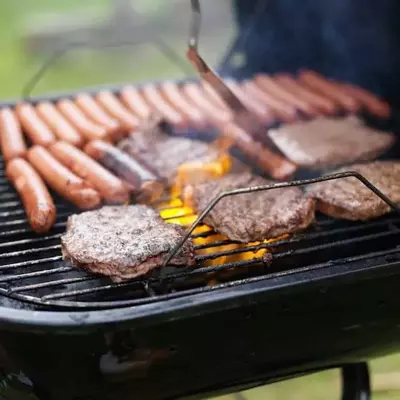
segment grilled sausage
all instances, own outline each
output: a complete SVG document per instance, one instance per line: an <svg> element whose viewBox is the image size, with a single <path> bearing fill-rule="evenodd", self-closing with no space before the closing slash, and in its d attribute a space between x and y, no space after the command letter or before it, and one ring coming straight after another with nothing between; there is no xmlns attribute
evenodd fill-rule
<svg viewBox="0 0 400 400"><path fill-rule="evenodd" d="M53 226L56 218L56 209L53 200L42 179L32 166L26 161L20 158L16 158L7 163L6 173L8 178L11 182L20 196L24 206L28 221L33 230L39 233L46 232Z"/></svg>
<svg viewBox="0 0 400 400"><path fill-rule="evenodd" d="M51 187L62 196L67 199L80 208L85 209L95 208L100 204L101 200L99 193L89 185L59 162L50 152L43 147L39 146L34 146L28 151L27 156L29 161L47 183Z"/></svg>
<svg viewBox="0 0 400 400"><path fill-rule="evenodd" d="M172 125L178 128L185 128L186 126L184 117L175 109L171 106L165 101L155 85L147 85L142 88L142 92L143 96L148 103L154 110L160 114Z"/></svg>
<svg viewBox="0 0 400 400"><path fill-rule="evenodd" d="M58 142L49 147L49 149L54 156L66 167L78 176L86 181L95 188L106 202L114 204L123 204L129 202L129 192L127 187L119 179L82 151L65 142Z"/></svg>
<svg viewBox="0 0 400 400"><path fill-rule="evenodd" d="M245 106L259 118L262 123L269 123L275 120L275 117L271 109L264 104L256 100L240 87L239 83L229 79L224 81L232 91L242 102Z"/></svg>
<svg viewBox="0 0 400 400"><path fill-rule="evenodd" d="M165 187L165 182L161 179L152 171L134 158L117 148L101 141L92 141L85 146L86 153L99 162L114 173L120 178L129 184L134 192L137 199L145 202L154 201L161 196Z"/></svg>
<svg viewBox="0 0 400 400"><path fill-rule="evenodd" d="M360 110L361 104L338 87L335 84L316 72L307 70L303 71L299 74L299 79L301 83L302 83L311 89L333 100L338 103L347 111L352 112L356 112Z"/></svg>
<svg viewBox="0 0 400 400"><path fill-rule="evenodd" d="M151 108L146 102L141 95L137 89L131 86L127 86L122 89L120 95L121 99L126 106L141 119L146 120L149 118L152 112Z"/></svg>
<svg viewBox="0 0 400 400"><path fill-rule="evenodd" d="M13 111L9 108L5 108L0 111L0 142L2 154L5 161L8 161L16 157L23 157L26 152L26 145L20 125Z"/></svg>
<svg viewBox="0 0 400 400"><path fill-rule="evenodd" d="M178 110L185 116L189 123L199 129L204 129L207 125L207 120L205 116L200 111L187 101L185 97L181 92L177 84L173 82L167 81L161 85L161 91L165 98Z"/></svg>
<svg viewBox="0 0 400 400"><path fill-rule="evenodd" d="M137 117L127 110L116 96L112 92L108 91L100 91L96 96L96 101L111 115L118 120L127 132L134 130L138 127L139 121Z"/></svg>
<svg viewBox="0 0 400 400"><path fill-rule="evenodd" d="M318 116L318 111L306 101L297 95L295 95L286 89L271 77L264 74L260 74L255 77L254 81L259 87L263 91L268 93L282 101L292 105L297 109L303 113L308 116Z"/></svg>
<svg viewBox="0 0 400 400"><path fill-rule="evenodd" d="M283 74L278 74L274 77L276 81L280 85L293 94L306 101L313 107L318 110L325 115L330 115L334 114L338 112L338 108L335 102L330 99L319 94L313 91L302 85L297 81L291 75L281 73Z"/></svg>
<svg viewBox="0 0 400 400"><path fill-rule="evenodd" d="M38 114L42 119L54 132L58 139L66 141L78 147L82 146L84 141L78 132L63 116L57 109L54 105L48 102L41 102L36 106L36 110Z"/></svg>
<svg viewBox="0 0 400 400"><path fill-rule="evenodd" d="M198 108L209 118L212 123L217 124L223 123L227 122L232 119L232 114L230 111L226 111L216 108L214 104L209 100L205 94L203 89L199 85L195 83L185 83L181 88L183 94Z"/></svg>
<svg viewBox="0 0 400 400"><path fill-rule="evenodd" d="M106 129L109 136L117 139L122 136L127 132L116 119L107 114L104 110L93 98L93 97L86 93L81 93L75 97L75 102L87 117Z"/></svg>
<svg viewBox="0 0 400 400"><path fill-rule="evenodd" d="M40 118L36 112L35 108L31 104L25 103L20 103L15 110L24 131L27 135L33 144L36 144L44 146L48 146L56 141L56 139L53 133L49 128Z"/></svg>
<svg viewBox="0 0 400 400"><path fill-rule="evenodd" d="M338 88L343 89L343 92L352 97L355 101L359 101L372 114L378 117L387 119L391 113L390 105L388 103L372 93L362 88L349 84L341 84L337 83Z"/></svg>
<svg viewBox="0 0 400 400"><path fill-rule="evenodd" d="M234 123L227 123L222 130L222 135L233 140L233 141L242 151L264 171L268 173L272 177L276 179L285 179L293 175L297 168L294 164L282 156L278 155L262 145L261 143L255 140L246 132Z"/></svg>
<svg viewBox="0 0 400 400"><path fill-rule="evenodd" d="M107 130L103 127L96 124L87 118L85 115L73 101L66 99L58 102L57 107L58 109L70 122L81 134L84 138L88 140L97 139L107 139Z"/></svg>
<svg viewBox="0 0 400 400"><path fill-rule="evenodd" d="M254 82L250 81L242 81L242 89L255 99L257 99L265 104L272 109L279 119L285 122L294 122L297 118L297 113L296 108L291 105L287 103L283 102L270 94L261 90Z"/></svg>
<svg viewBox="0 0 400 400"><path fill-rule="evenodd" d="M201 82L201 86L203 87L204 91L210 100L219 108L229 112L231 111L230 107L229 107L216 91L208 82L202 81Z"/></svg>

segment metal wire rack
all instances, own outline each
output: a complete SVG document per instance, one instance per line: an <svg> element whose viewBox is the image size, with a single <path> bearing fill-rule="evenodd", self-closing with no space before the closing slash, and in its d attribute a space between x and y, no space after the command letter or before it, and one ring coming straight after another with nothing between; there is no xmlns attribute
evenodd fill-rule
<svg viewBox="0 0 400 400"><path fill-rule="evenodd" d="M174 268L167 266L151 276L120 284L111 283L108 279L88 274L73 267L61 257L59 239L66 226L66 217L76 210L57 198L58 217L55 226L48 234L38 235L29 228L17 195L8 183L1 167L0 179L0 294L41 307L72 309L104 309L153 303L203 292L218 290L228 286L239 285L247 282L265 280L281 275L324 268L338 264L363 263L378 263L400 260L400 249L398 245L400 236L400 214L394 213L385 218L367 223L352 223L319 217L314 227L300 234L271 241L238 246L233 242L204 227L198 231L202 218L216 203L217 198L194 223L187 223L188 233L195 242L196 268ZM275 187L300 185L327 179L335 179L357 175L350 172L342 175L280 184ZM194 221L197 216L183 207L181 212L166 220L177 217ZM159 208L164 212L178 207L166 197L160 201ZM398 208L372 186L371 188L398 213ZM236 191L232 194L246 193L250 191L269 189L264 186ZM264 255L266 251L273 253L273 264L266 263ZM169 255L169 259L179 249L175 248ZM220 198L233 193L220 195Z"/></svg>

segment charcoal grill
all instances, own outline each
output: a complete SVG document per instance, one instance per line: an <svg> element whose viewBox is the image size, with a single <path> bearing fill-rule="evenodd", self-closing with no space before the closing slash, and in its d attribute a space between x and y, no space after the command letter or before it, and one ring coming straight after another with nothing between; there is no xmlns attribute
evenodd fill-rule
<svg viewBox="0 0 400 400"><path fill-rule="evenodd" d="M217 249L232 242L219 239L196 245L198 267L194 270L166 268L158 275L128 283L112 284L106 279L90 276L74 269L61 260L59 238L65 227L66 217L76 210L57 197L58 218L52 232L39 236L29 229L16 193L7 182L2 168L0 184L0 268L1 320L0 339L4 382L31 396L32 392L40 399L97 399L170 399L189 396L203 397L211 393L242 389L322 369L347 365L343 370L345 399L357 398L361 390L369 391L364 361L372 357L396 351L400 345L398 312L400 306L397 291L400 280L400 215L393 213L384 218L366 223L352 223L319 216L315 226L302 234L231 250ZM272 265L264 265L261 258L228 262L230 256L267 249L275 254ZM165 197L158 206L164 212L177 207ZM208 239L214 234L210 231L194 232L194 238ZM196 216L183 213L178 216L193 222ZM207 254L212 247L218 251Z"/></svg>
<svg viewBox="0 0 400 400"><path fill-rule="evenodd" d="M0 356L2 380L0 395L8 399L16 392L19 399L60 400L125 400L136 398L143 400L175 399L182 397L204 398L209 395L244 389L329 368L342 367L343 400L366 399L370 390L366 360L400 350L399 289L400 280L400 215L394 213L369 223L354 223L330 219L319 215L314 226L303 233L273 241L227 250L228 240L214 239L212 231L194 232L193 237L205 241L196 245L198 267L194 270L168 268L147 278L128 283L112 284L106 279L90 276L72 268L61 260L59 238L65 228L67 216L76 210L57 196L58 219L52 231L43 235L34 234L28 226L18 196L5 180L3 163L0 159ZM265 266L261 258L229 261L234 256L267 249L274 254L274 263ZM223 65L226 71L233 55L251 41L252 34L249 30L236 41ZM72 92L29 100L35 102L43 99L54 101L63 97L73 97ZM166 197L159 206L165 211L172 207ZM181 214L181 218L194 222L195 216ZM242 67L237 75L247 76ZM107 87L117 93L119 88Z"/></svg>

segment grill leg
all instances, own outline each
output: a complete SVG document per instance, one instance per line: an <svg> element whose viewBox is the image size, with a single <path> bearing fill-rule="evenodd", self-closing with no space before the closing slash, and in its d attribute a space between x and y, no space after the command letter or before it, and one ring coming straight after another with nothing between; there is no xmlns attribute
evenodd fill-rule
<svg viewBox="0 0 400 400"><path fill-rule="evenodd" d="M364 362L365 363L350 364L343 366L341 371L342 381L342 400L371 400L371 396L370 381L369 373L368 364Z"/></svg>

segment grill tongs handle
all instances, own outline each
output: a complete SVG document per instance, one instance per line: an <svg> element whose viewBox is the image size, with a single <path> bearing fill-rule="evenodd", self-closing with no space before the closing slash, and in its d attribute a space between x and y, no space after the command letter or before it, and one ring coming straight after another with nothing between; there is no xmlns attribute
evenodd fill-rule
<svg viewBox="0 0 400 400"><path fill-rule="evenodd" d="M245 106L215 71L213 71L198 53L198 40L200 31L201 19L200 0L191 0L192 16L188 45L187 57L203 80L210 84L213 88L231 109L233 112L233 121L223 126L218 127L230 141L231 145L235 144L264 170L277 179L283 179L292 175L297 168L294 164L285 158L269 137L265 126L259 122L256 116L249 110Z"/></svg>
<svg viewBox="0 0 400 400"><path fill-rule="evenodd" d="M219 195L211 201L194 222L178 244L170 250L163 262L163 267L167 266L171 260L181 249L184 244L188 239L195 229L204 219L208 214L223 198L237 195L282 188L302 186L326 181L353 177L357 179L383 201L396 213L400 214L400 207L389 198L360 173L352 171L337 173L323 176L317 178L278 183L271 185L266 185L240 189L224 192Z"/></svg>

